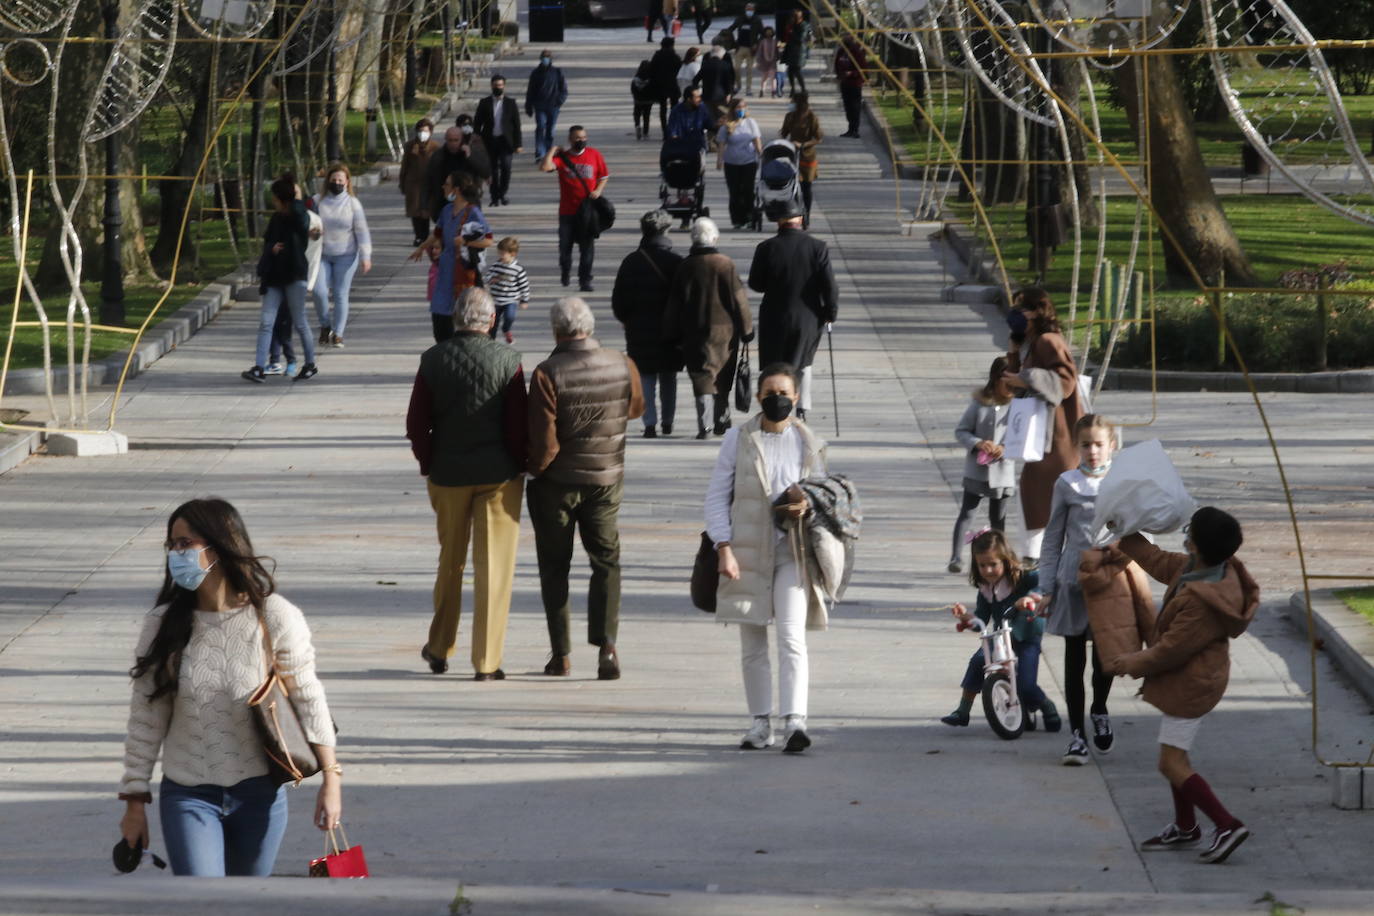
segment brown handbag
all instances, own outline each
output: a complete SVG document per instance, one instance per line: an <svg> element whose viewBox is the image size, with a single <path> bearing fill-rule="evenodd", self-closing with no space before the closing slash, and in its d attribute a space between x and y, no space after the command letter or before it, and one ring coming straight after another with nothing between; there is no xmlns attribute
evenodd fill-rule
<svg viewBox="0 0 1374 916"><path fill-rule="evenodd" d="M704 530L701 535L699 548L696 555L690 583L690 594L693 605L703 611L713 614L716 610L719 579L719 561L713 542Z"/></svg>
<svg viewBox="0 0 1374 916"><path fill-rule="evenodd" d="M258 617L262 631L267 663L266 680L249 696L248 704L269 765L269 775L276 786L290 782L295 785L319 772L321 767L314 750L306 735L284 681L277 669L275 655L265 620L259 610Z"/></svg>

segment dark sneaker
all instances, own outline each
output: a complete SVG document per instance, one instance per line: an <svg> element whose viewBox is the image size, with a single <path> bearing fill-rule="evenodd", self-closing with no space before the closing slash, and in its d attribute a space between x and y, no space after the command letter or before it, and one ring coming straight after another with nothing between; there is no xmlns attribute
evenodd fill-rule
<svg viewBox="0 0 1374 916"><path fill-rule="evenodd" d="M562 286L566 287L570 285L570 271L561 271L560 276L560 281Z"/></svg>
<svg viewBox="0 0 1374 916"><path fill-rule="evenodd" d="M614 645L608 644L600 648L598 658L598 680L615 680L620 678L621 674L618 653Z"/></svg>
<svg viewBox="0 0 1374 916"><path fill-rule="evenodd" d="M947 572L954 574L962 573L963 569L961 561L958 559L951 559L947 565Z"/></svg>
<svg viewBox="0 0 1374 916"><path fill-rule="evenodd" d="M318 369L314 363L306 363L294 378L295 381L307 380L317 375Z"/></svg>
<svg viewBox="0 0 1374 916"><path fill-rule="evenodd" d="M1219 864L1225 861L1234 850L1240 846L1250 835L1248 828L1238 822L1231 827L1217 830L1208 849L1199 854L1199 859L1204 862L1212 864Z"/></svg>
<svg viewBox="0 0 1374 916"><path fill-rule="evenodd" d="M1060 731L1062 727L1062 720L1054 704L1047 697L1041 707L1044 727L1047 732L1056 733Z"/></svg>
<svg viewBox="0 0 1374 916"><path fill-rule="evenodd" d="M590 281L579 283L579 291L584 292L594 292L595 290Z"/></svg>
<svg viewBox="0 0 1374 916"><path fill-rule="evenodd" d="M659 437L655 426L646 426L643 431L643 438L648 439L653 439Z"/></svg>
<svg viewBox="0 0 1374 916"><path fill-rule="evenodd" d="M1200 826L1195 824L1190 830L1182 830L1175 825L1171 823L1158 834L1142 842L1138 848L1142 851L1155 851L1181 849L1193 847L1201 840L1202 832Z"/></svg>
<svg viewBox="0 0 1374 916"><path fill-rule="evenodd" d="M322 346L330 344L331 334L332 329L327 327L322 327L319 335L318 344Z"/></svg>
<svg viewBox="0 0 1374 916"><path fill-rule="evenodd" d="M1075 730L1070 744L1061 758L1061 764L1068 766L1082 766L1089 762L1089 750L1085 739L1081 732Z"/></svg>
<svg viewBox="0 0 1374 916"><path fill-rule="evenodd" d="M1114 742L1114 735L1108 714L1090 714L1094 732L1093 739L1093 744L1098 752L1105 755L1111 752Z"/></svg>
<svg viewBox="0 0 1374 916"><path fill-rule="evenodd" d="M1026 732L1032 732L1037 730L1036 710L1027 710L1025 713L1023 729Z"/></svg>
<svg viewBox="0 0 1374 916"><path fill-rule="evenodd" d="M970 719L968 714L960 712L957 710L939 719L941 722L949 726L966 727L969 725Z"/></svg>
<svg viewBox="0 0 1374 916"><path fill-rule="evenodd" d="M433 674L444 674L448 669L448 663L446 659L439 658L431 654L427 645L421 647L420 654L423 660L427 662Z"/></svg>
<svg viewBox="0 0 1374 916"><path fill-rule="evenodd" d="M671 424L664 423L661 428L661 434L666 437L672 434L673 428Z"/></svg>
<svg viewBox="0 0 1374 916"><path fill-rule="evenodd" d="M263 368L256 365L240 374L242 378L251 382L258 383L263 383L267 379Z"/></svg>

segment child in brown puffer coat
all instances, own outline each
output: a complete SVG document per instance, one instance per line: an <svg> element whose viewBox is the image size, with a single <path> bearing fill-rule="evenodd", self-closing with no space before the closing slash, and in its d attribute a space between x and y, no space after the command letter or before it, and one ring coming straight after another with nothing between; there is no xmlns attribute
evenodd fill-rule
<svg viewBox="0 0 1374 916"><path fill-rule="evenodd" d="M1202 862L1221 863L1249 836L1249 830L1220 803L1204 778L1191 768L1188 752L1204 716L1222 699L1229 677L1229 640L1245 632L1259 605L1259 586L1234 555L1244 540L1237 520L1215 507L1202 507L1184 528L1186 554L1164 552L1137 533L1123 538L1118 546L1151 576L1169 587L1144 650L1114 657L1106 667L1115 674L1144 678L1143 699L1161 710L1159 770L1171 784L1176 819L1159 834L1141 843L1142 852L1193 847L1202 839L1194 810L1200 808L1216 826L1210 846L1199 855Z"/></svg>

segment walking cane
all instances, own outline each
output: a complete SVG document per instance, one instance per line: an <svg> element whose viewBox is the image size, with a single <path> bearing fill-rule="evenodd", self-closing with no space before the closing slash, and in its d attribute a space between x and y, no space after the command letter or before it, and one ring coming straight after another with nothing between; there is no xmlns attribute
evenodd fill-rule
<svg viewBox="0 0 1374 916"><path fill-rule="evenodd" d="M825 327L827 336L832 386L832 401L834 408L835 436L840 437L839 414L838 399L833 346L832 323L827 323Z"/></svg>

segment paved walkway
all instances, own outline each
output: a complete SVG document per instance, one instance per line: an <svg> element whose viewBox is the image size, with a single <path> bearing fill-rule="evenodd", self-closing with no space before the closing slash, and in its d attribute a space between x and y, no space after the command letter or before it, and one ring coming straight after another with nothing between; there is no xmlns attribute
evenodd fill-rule
<svg viewBox="0 0 1374 916"><path fill-rule="evenodd" d="M166 514L188 496L221 494L244 511L259 550L277 559L279 588L309 615L340 736L350 837L365 844L375 875L429 881L397 896L398 911L435 912L460 881L479 909L487 886L493 912L643 912L667 894L733 894L730 905L697 902L688 912L790 909L798 895L829 911L890 911L940 900L938 911L1074 910L1187 911L1191 893L1220 892L1196 908L1235 913L1268 889L1312 902L1312 890L1367 890L1368 818L1329 807L1329 780L1308 747L1306 646L1269 612L1235 645L1232 689L1200 740L1195 761L1256 835L1225 868L1199 868L1185 855L1142 859L1134 845L1169 820L1168 796L1153 769L1157 715L1118 686L1116 752L1081 770L1058 766L1064 734L1001 742L982 723L956 732L935 721L951 707L972 641L953 632L942 606L969 597L967 584L942 572L961 465L948 433L1002 338L991 307L940 303L940 255L921 235L903 236L877 156L865 143L833 138L823 146L814 230L832 242L843 298L834 349L842 435L835 437L827 366L822 358L813 427L832 438L831 465L858 480L868 510L854 588L812 647L814 752L798 760L734 750L745 719L734 635L689 607L685 586L716 443L683 438L630 442L622 532L625 568L621 682L595 682L593 648L577 648L569 681L540 676L547 650L531 534L523 532L503 683L466 680L466 625L451 675L434 678L419 661L436 553L432 516L401 431L417 357L430 341L422 268L403 264L410 236L394 185L364 192L377 246L374 271L357 282L347 350L326 352L316 380L247 385L236 374L249 363L257 308L240 304L129 385L118 423L134 450L109 461L35 458L0 479L0 737L4 737L0 890L11 881L27 913L105 891L64 886L68 875L101 875L118 827L115 800L133 639L159 582ZM1253 537L1247 552L1274 600L1295 575L1253 411L1235 396L1161 396L1155 426L1201 498L1237 506ZM637 242L636 215L656 204L656 144L633 140L626 82L647 47L630 29L616 42L604 31L571 38L557 53L574 91L559 124L583 123L609 162L620 224L598 244L596 310L604 342L621 340L607 303L616 264ZM1272 397L1304 508L1347 504L1346 531L1369 531L1358 509L1373 430L1365 400ZM508 207L487 214L498 233L520 235L536 298L515 328L528 370L551 348L546 309L556 295L555 184L519 158ZM1369 711L1323 667L1323 746L1327 757L1362 756ZM298 875L320 846L300 791L277 872ZM1115 416L1149 419L1149 395L1110 392L1098 407ZM1336 569L1369 562L1362 544L1345 534L1318 558ZM720 247L745 265L761 234L727 232ZM843 125L829 84L817 92L829 134ZM1058 646L1050 639L1042 683L1057 697ZM765 129L780 124L783 102L753 100ZM531 58L502 65L518 91ZM723 184L713 176L708 191L714 212L725 212ZM1023 899L1020 892L1111 895Z"/></svg>

